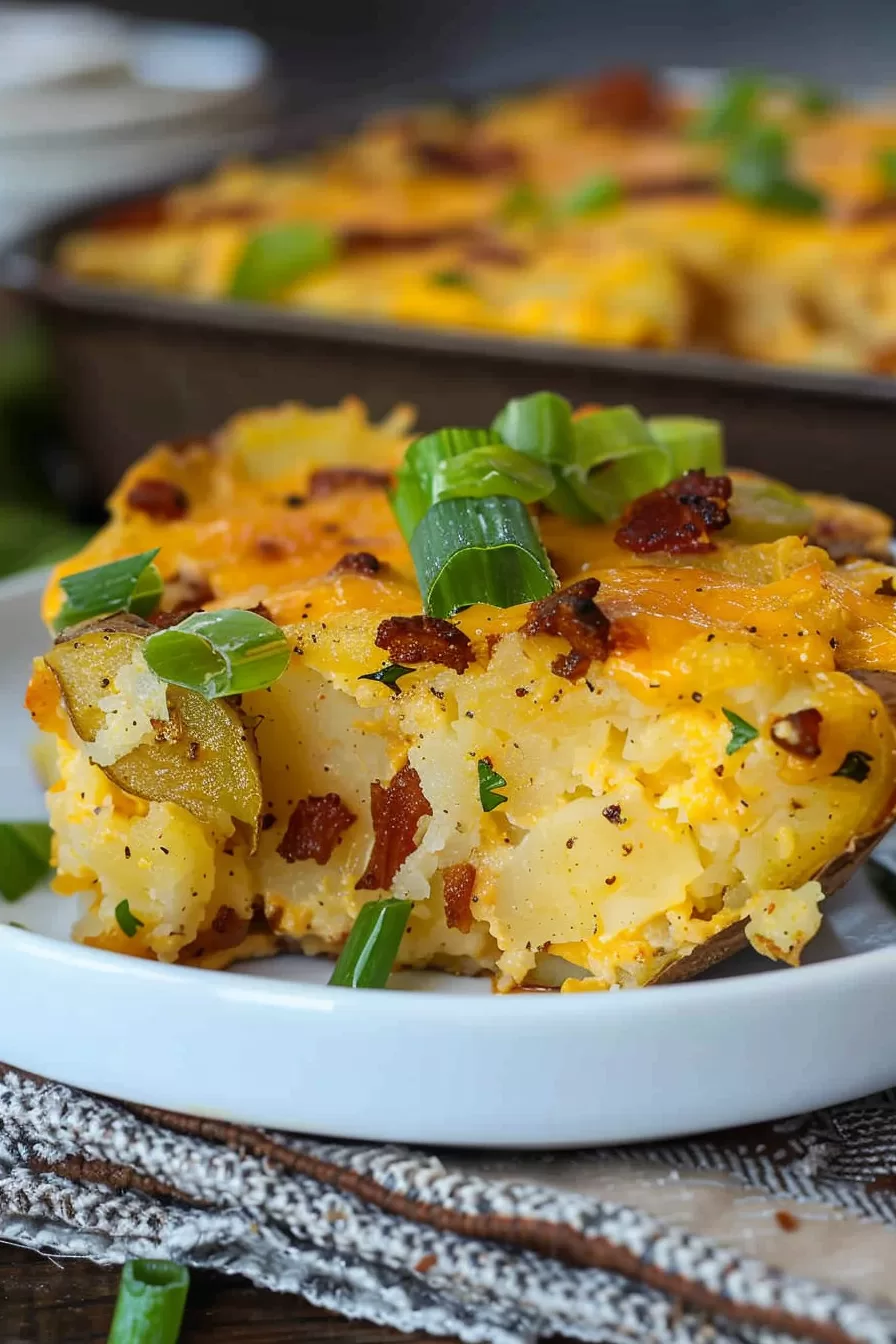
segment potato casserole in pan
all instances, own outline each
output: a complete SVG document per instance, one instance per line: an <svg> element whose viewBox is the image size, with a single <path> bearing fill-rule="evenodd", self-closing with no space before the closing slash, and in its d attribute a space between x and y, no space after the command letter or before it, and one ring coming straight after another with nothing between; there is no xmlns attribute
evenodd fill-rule
<svg viewBox="0 0 896 1344"><path fill-rule="evenodd" d="M713 351L773 363L888 374L896 370L896 106L882 102L848 104L812 86L733 76L700 101L640 71L615 71L597 79L507 98L470 113L435 107L378 117L348 140L294 163L228 163L203 182L108 212L62 240L56 262L64 273L84 280L193 297L269 303L320 315L363 317L594 345Z"/></svg>

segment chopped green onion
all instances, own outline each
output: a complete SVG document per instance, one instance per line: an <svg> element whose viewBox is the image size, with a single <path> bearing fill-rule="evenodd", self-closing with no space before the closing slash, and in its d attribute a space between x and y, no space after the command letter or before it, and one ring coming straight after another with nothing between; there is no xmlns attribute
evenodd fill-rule
<svg viewBox="0 0 896 1344"><path fill-rule="evenodd" d="M230 297L241 300L265 301L275 299L302 277L331 263L336 257L336 242L333 233L323 226L309 223L278 225L258 232L249 239L235 270L230 287Z"/></svg>
<svg viewBox="0 0 896 1344"><path fill-rule="evenodd" d="M507 787L507 780L493 769L492 763L489 758L482 758L477 763L480 800L483 812L488 813L507 801L507 796L495 791Z"/></svg>
<svg viewBox="0 0 896 1344"><path fill-rule="evenodd" d="M492 428L506 444L517 451L549 465L554 470L555 486L544 502L551 511L577 521L593 521L593 513L579 498L565 478L563 467L575 459L575 434L570 404L565 398L550 392L539 392L509 401L492 423Z"/></svg>
<svg viewBox="0 0 896 1344"><path fill-rule="evenodd" d="M877 166L885 187L888 193L896 193L896 148L882 150L877 157Z"/></svg>
<svg viewBox="0 0 896 1344"><path fill-rule="evenodd" d="M618 204L622 198L622 184L618 178L610 174L598 174L581 183L564 201L561 208L563 213L574 216L586 216L602 212Z"/></svg>
<svg viewBox="0 0 896 1344"><path fill-rule="evenodd" d="M396 694L401 693L397 683L400 678L414 671L416 669L398 664L389 664L377 671L361 675L358 679L368 679L387 686Z"/></svg>
<svg viewBox="0 0 896 1344"><path fill-rule="evenodd" d="M119 927L128 938L132 938L136 935L138 928L144 927L144 922L132 913L127 899L123 899L115 908L114 914Z"/></svg>
<svg viewBox="0 0 896 1344"><path fill-rule="evenodd" d="M651 417L647 423L652 435L662 443L671 456L672 480L688 471L702 468L710 475L719 474L725 470L725 459L722 426L718 421L697 417L681 416Z"/></svg>
<svg viewBox="0 0 896 1344"><path fill-rule="evenodd" d="M123 1267L115 1310L107 1344L175 1344L179 1337L190 1282L188 1270L168 1260L128 1260Z"/></svg>
<svg viewBox="0 0 896 1344"><path fill-rule="evenodd" d="M838 769L832 773L834 777L841 777L861 783L868 777L873 759L873 755L861 750L855 750L847 753Z"/></svg>
<svg viewBox="0 0 896 1344"><path fill-rule="evenodd" d="M447 459L437 468L432 480L433 503L452 498L481 498L493 495L504 495L518 499L524 503L532 503L550 496L555 484L550 468L528 456L502 444L492 444L472 449L463 455Z"/></svg>
<svg viewBox="0 0 896 1344"><path fill-rule="evenodd" d="M436 501L432 486L436 474L449 459L462 456L479 447L501 444L500 436L492 430L461 428L447 428L418 438L410 445L397 475L397 484L391 500L394 513L405 540L409 543L421 520Z"/></svg>
<svg viewBox="0 0 896 1344"><path fill-rule="evenodd" d="M512 222L526 218L536 218L545 214L546 204L544 200L532 185L528 183L519 183L510 189L499 207L499 215L508 222Z"/></svg>
<svg viewBox="0 0 896 1344"><path fill-rule="evenodd" d="M726 748L726 755L732 755L758 737L758 729L731 710L723 707L722 711L731 726L731 736Z"/></svg>
<svg viewBox="0 0 896 1344"><path fill-rule="evenodd" d="M467 289L472 287L472 278L468 273L458 269L447 268L431 274L430 280L434 285L445 288Z"/></svg>
<svg viewBox="0 0 896 1344"><path fill-rule="evenodd" d="M669 450L631 406L601 409L574 421L575 450L573 463L563 468L564 475L580 502L589 510L590 516L608 520L618 517L631 500L665 484L675 475Z"/></svg>
<svg viewBox="0 0 896 1344"><path fill-rule="evenodd" d="M209 699L264 689L274 683L285 672L290 656L290 643L279 626L252 611L235 609L223 609L209 612L198 612L171 628L159 631L147 637L142 646L145 659L151 670L164 681L195 691Z"/></svg>
<svg viewBox="0 0 896 1344"><path fill-rule="evenodd" d="M81 621L124 611L147 617L156 609L165 585L160 572L152 562L160 549L155 548L139 554L63 577L58 584L67 597L53 624L57 633Z"/></svg>
<svg viewBox="0 0 896 1344"><path fill-rule="evenodd" d="M812 187L792 180L789 175L789 144L782 130L775 125L753 126L734 147L727 162L725 175L726 185L733 195L753 205L798 214L816 214L824 208L823 196Z"/></svg>
<svg viewBox="0 0 896 1344"><path fill-rule="evenodd" d="M814 518L812 510L801 495L783 483L761 476L734 476L730 506L731 524L728 535L742 542L753 544L770 541L787 536L805 536L811 534Z"/></svg>
<svg viewBox="0 0 896 1344"><path fill-rule="evenodd" d="M359 988L384 988L391 973L413 904L410 900L388 899L367 902L359 911L330 979L329 985Z"/></svg>
<svg viewBox="0 0 896 1344"><path fill-rule="evenodd" d="M2 822L0 826L0 896L8 902L16 901L26 894L44 878L50 866L51 832L48 824L40 822Z"/></svg>
<svg viewBox="0 0 896 1344"><path fill-rule="evenodd" d="M751 76L736 76L725 82L718 94L701 109L689 127L689 133L692 138L704 140L725 139L740 136L748 129L756 114L763 87L763 82Z"/></svg>
<svg viewBox="0 0 896 1344"><path fill-rule="evenodd" d="M444 500L432 507L418 526L409 544L427 614L445 618L472 604L485 603L504 608L544 597L555 589L554 574L526 508L516 499L500 496L476 500L464 499Z"/></svg>

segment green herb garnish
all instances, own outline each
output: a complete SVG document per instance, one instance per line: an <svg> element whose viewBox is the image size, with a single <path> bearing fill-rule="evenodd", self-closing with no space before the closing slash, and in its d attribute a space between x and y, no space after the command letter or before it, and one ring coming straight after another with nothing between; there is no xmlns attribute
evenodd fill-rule
<svg viewBox="0 0 896 1344"><path fill-rule="evenodd" d="M618 178L610 174L599 174L589 178L574 189L561 205L562 212L568 215L582 217L602 212L613 207L621 201L623 193L622 184Z"/></svg>
<svg viewBox="0 0 896 1344"><path fill-rule="evenodd" d="M759 109L759 103L764 86L763 81L751 76L736 76L727 80L716 95L702 107L688 129L692 138L704 140L729 139L742 135L754 120Z"/></svg>
<svg viewBox="0 0 896 1344"><path fill-rule="evenodd" d="M733 711L723 707L722 711L731 726L731 736L726 748L726 755L732 755L758 737L758 729L745 720Z"/></svg>
<svg viewBox="0 0 896 1344"><path fill-rule="evenodd" d="M132 938L136 935L138 928L144 927L144 923L130 911L128 899L123 899L115 908L115 918L121 930L128 938Z"/></svg>
<svg viewBox="0 0 896 1344"><path fill-rule="evenodd" d="M873 755L861 750L855 750L847 753L838 769L833 772L833 777L842 777L860 783L866 779L870 773Z"/></svg>
<svg viewBox="0 0 896 1344"><path fill-rule="evenodd" d="M412 907L412 901L389 898L383 900L367 902L359 911L330 979L329 985L360 988L384 988L391 973Z"/></svg>
<svg viewBox="0 0 896 1344"><path fill-rule="evenodd" d="M400 678L414 671L416 669L398 664L389 664L375 672L360 675L359 679L368 679L386 685L396 694L401 693L397 683Z"/></svg>
<svg viewBox="0 0 896 1344"><path fill-rule="evenodd" d="M209 699L263 689L272 684L283 674L289 662L290 644L280 627L250 610L223 609L209 612L198 612L171 628L154 633L145 639L142 648L147 665L164 681L195 691Z"/></svg>
<svg viewBox="0 0 896 1344"><path fill-rule="evenodd" d="M824 209L824 198L815 188L795 181L790 175L789 160L789 142L781 128L770 125L752 126L733 146L725 168L725 185L733 195L752 205L794 214L818 214Z"/></svg>
<svg viewBox="0 0 896 1344"><path fill-rule="evenodd" d="M143 616L149 616L157 607L164 588L162 576L153 562L160 548L155 548L146 552L63 577L58 583L67 598L53 623L57 633L79 622L124 611Z"/></svg>
<svg viewBox="0 0 896 1344"><path fill-rule="evenodd" d="M499 216L510 223L521 219L542 217L546 210L546 203L533 186L528 183L519 183L510 189L499 206Z"/></svg>
<svg viewBox="0 0 896 1344"><path fill-rule="evenodd" d="M39 883L46 875L50 866L51 832L49 825L42 822L2 822L0 826L0 897L9 902L17 901Z"/></svg>
<svg viewBox="0 0 896 1344"><path fill-rule="evenodd" d="M250 238L237 265L230 286L230 297L238 300L269 301L277 298L294 283L308 274L333 262L337 253L335 235L328 229L317 224L297 223L276 226L262 230Z"/></svg>
<svg viewBox="0 0 896 1344"><path fill-rule="evenodd" d="M468 273L458 269L447 268L431 274L430 279L431 283L442 288L450 288L467 289L472 288L472 279Z"/></svg>
<svg viewBox="0 0 896 1344"><path fill-rule="evenodd" d="M175 1344L179 1337L190 1282L188 1269L166 1260L132 1260L125 1263L122 1271L115 1311L107 1344Z"/></svg>
<svg viewBox="0 0 896 1344"><path fill-rule="evenodd" d="M495 791L507 787L507 780L493 769L492 763L489 758L482 758L477 762L480 800L483 812L489 813L507 800L507 796Z"/></svg>

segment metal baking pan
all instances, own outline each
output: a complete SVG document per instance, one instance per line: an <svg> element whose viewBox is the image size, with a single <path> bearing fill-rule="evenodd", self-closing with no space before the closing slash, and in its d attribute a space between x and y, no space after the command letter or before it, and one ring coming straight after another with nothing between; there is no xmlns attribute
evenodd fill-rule
<svg viewBox="0 0 896 1344"><path fill-rule="evenodd" d="M542 388L554 389L576 402L631 403L647 414L691 412L718 418L725 424L730 460L817 490L848 493L896 514L896 475L891 468L896 414L896 379L785 368L716 355L600 347L314 315L260 305L170 297L85 284L57 273L50 262L58 239L105 208L134 201L134 194L67 213L18 240L0 258L0 286L19 296L41 316L48 333L69 420L96 487L108 492L128 464L152 443L208 433L236 411L296 399L327 406L352 393L362 398L377 418L401 400L418 406L420 427L487 423L508 398Z"/></svg>

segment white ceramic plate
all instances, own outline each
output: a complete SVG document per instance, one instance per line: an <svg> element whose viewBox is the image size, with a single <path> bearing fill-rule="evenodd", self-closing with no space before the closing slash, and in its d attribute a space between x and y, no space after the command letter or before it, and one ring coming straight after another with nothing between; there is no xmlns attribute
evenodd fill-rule
<svg viewBox="0 0 896 1344"><path fill-rule="evenodd" d="M828 917L800 970L780 969L747 952L713 977L696 983L605 995L491 994L487 981L404 973L387 992L328 988L329 963L292 955L226 972L162 966L76 945L67 940L72 907L47 890L0 911L0 1058L13 1065L120 1098L202 1115L325 1135L393 1141L486 1146L555 1146L640 1140L768 1119L896 1084L896 917L862 875L829 904ZM0 817L25 819L42 815L42 798L27 759L32 725L20 707L31 657L46 645L36 606L42 578L31 576L0 586Z"/></svg>

